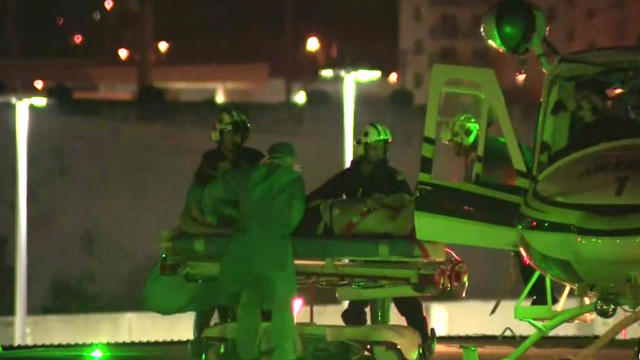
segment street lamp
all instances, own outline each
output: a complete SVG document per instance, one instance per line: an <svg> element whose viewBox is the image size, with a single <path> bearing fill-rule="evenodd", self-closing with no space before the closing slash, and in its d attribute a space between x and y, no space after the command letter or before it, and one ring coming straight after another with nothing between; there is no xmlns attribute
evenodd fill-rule
<svg viewBox="0 0 640 360"><path fill-rule="evenodd" d="M14 304L15 308L14 323L14 344L24 344L26 340L27 294L27 164L28 137L29 123L29 106L44 107L47 103L47 97L30 97L19 99L11 96L10 101L15 104L16 152L16 164L15 239L16 244L15 261L15 295Z"/></svg>
<svg viewBox="0 0 640 360"><path fill-rule="evenodd" d="M157 47L159 51L163 54L165 54L168 50L170 46L170 43L164 40L162 40L157 43Z"/></svg>
<svg viewBox="0 0 640 360"><path fill-rule="evenodd" d="M306 45L306 51L314 53L318 51L319 50L321 46L318 37L314 36L311 36L307 38Z"/></svg>
<svg viewBox="0 0 640 360"><path fill-rule="evenodd" d="M344 168L349 167L353 157L353 153L355 122L355 108L356 86L357 82L363 83L377 80L381 78L382 74L380 70L362 69L320 69L319 74L322 78L331 79L337 75L343 78L343 152Z"/></svg>

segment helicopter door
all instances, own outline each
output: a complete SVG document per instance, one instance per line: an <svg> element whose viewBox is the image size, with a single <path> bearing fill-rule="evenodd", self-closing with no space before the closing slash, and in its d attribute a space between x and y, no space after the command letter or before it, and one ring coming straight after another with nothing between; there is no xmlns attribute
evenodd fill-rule
<svg viewBox="0 0 640 360"><path fill-rule="evenodd" d="M504 249L517 249L517 236L516 229L520 207L529 184L530 169L525 163L523 152L510 121L502 93L493 70L489 69L437 64L432 68L420 170L415 208L415 224L417 237L421 240Z"/></svg>

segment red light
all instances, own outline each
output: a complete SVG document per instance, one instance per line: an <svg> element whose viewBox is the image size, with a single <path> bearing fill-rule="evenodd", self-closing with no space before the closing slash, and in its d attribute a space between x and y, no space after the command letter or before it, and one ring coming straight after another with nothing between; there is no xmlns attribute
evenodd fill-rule
<svg viewBox="0 0 640 360"><path fill-rule="evenodd" d="M62 26L64 23L64 18L59 16L57 17L56 18L56 23L58 26Z"/></svg>
<svg viewBox="0 0 640 360"><path fill-rule="evenodd" d="M104 2L104 6L107 11L109 11L113 8L114 4L114 1L112 0L105 0Z"/></svg>
<svg viewBox="0 0 640 360"><path fill-rule="evenodd" d="M40 79L36 79L33 83L33 86L39 91L40 91L44 88L45 84L45 82L44 81Z"/></svg>
<svg viewBox="0 0 640 360"><path fill-rule="evenodd" d="M532 264L531 263L530 259L522 247L520 247L519 250L523 263L528 266L528 265Z"/></svg>
<svg viewBox="0 0 640 360"><path fill-rule="evenodd" d="M534 229L537 225L537 223L534 219L531 223L531 224Z"/></svg>
<svg viewBox="0 0 640 360"><path fill-rule="evenodd" d="M84 39L83 35L78 33L73 36L73 42L77 45L81 45L83 43Z"/></svg>

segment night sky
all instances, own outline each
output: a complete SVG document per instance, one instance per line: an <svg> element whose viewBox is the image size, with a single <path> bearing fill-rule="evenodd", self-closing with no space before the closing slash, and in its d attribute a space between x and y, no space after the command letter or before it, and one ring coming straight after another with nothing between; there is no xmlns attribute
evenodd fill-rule
<svg viewBox="0 0 640 360"><path fill-rule="evenodd" d="M275 74L282 71L282 58L284 51L285 0L155 0L155 32L157 40L165 39L171 42L171 49L163 61L175 63L269 61ZM135 51L140 17L138 1L116 0L112 11L106 12L102 0L30 0L17 2L17 33L20 57L35 58L76 58L93 59L108 62L118 62L116 48L123 46ZM298 72L312 59L304 50L305 38L311 34L317 34L328 49L330 42L337 41L339 57L355 62L365 60L386 70L395 69L397 59L397 0L325 0L319 1L295 0L291 12L294 63ZM0 57L7 56L7 28L3 25L0 47ZM75 33L82 33L85 38L83 46L74 46L71 39ZM6 24L7 0L0 3L0 15ZM62 25L57 24L57 16L65 19ZM93 15L98 10L99 16Z"/></svg>

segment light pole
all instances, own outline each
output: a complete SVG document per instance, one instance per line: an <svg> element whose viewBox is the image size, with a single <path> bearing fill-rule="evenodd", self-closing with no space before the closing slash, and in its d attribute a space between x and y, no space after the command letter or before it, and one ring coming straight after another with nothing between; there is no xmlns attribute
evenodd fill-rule
<svg viewBox="0 0 640 360"><path fill-rule="evenodd" d="M15 274L14 325L14 345L24 344L26 340L27 298L27 171L28 165L27 156L28 146L29 112L30 106L45 107L48 99L44 97L33 97L18 99L14 97L9 100L15 104L16 152L15 229Z"/></svg>
<svg viewBox="0 0 640 360"><path fill-rule="evenodd" d="M353 152L355 125L355 108L356 86L358 82L363 83L373 81L380 79L382 74L380 70L360 69L320 69L319 74L322 78L329 79L339 76L343 78L343 159L345 168L349 167L353 157Z"/></svg>

